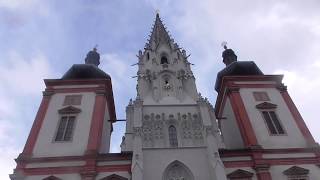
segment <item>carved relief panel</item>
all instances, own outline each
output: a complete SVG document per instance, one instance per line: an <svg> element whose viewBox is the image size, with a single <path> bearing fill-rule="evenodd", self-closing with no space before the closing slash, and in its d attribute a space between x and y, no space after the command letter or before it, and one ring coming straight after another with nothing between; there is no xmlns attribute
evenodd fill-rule
<svg viewBox="0 0 320 180"><path fill-rule="evenodd" d="M150 114L146 114L143 116L142 127L142 132L143 146L152 148L161 147L171 147L169 140L169 129L174 127L176 131L176 137L178 141L178 147L193 146L203 145L203 141L204 135L203 137L204 130L202 122L200 115L196 113L192 114L191 113L183 114L178 113L175 115L171 114L167 115L163 113L161 114L156 114L152 113Z"/></svg>

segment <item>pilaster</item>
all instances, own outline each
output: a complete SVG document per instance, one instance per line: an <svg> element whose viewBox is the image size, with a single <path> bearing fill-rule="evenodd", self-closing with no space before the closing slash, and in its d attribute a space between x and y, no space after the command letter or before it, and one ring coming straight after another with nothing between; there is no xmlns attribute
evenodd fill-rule
<svg viewBox="0 0 320 180"><path fill-rule="evenodd" d="M303 119L297 108L291 98L287 90L287 87L282 84L276 88L280 91L280 93L286 104L294 119L299 129L310 147L315 146L316 146L316 143L313 137Z"/></svg>
<svg viewBox="0 0 320 180"><path fill-rule="evenodd" d="M241 97L240 92L239 93L240 88L236 87L228 87L226 92L228 96L230 99L231 105L236 118L237 123L243 140L245 144L245 146L250 147L254 147L259 146L257 140L255 133L252 126L248 115Z"/></svg>
<svg viewBox="0 0 320 180"><path fill-rule="evenodd" d="M43 97L38 111L36 115L35 120L33 124L26 143L22 153L18 156L21 157L25 157L23 158L31 157L39 133L45 117L50 101L51 97L54 93L52 91L48 90L44 91L43 92ZM17 167L18 169L19 167L19 163Z"/></svg>

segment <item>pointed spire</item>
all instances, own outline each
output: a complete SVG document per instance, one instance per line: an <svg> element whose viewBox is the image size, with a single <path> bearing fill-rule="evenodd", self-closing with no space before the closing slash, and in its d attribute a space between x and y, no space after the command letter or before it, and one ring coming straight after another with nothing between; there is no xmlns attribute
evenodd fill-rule
<svg viewBox="0 0 320 180"><path fill-rule="evenodd" d="M153 47L153 43L156 47L160 42L164 43L168 43L170 46L170 43L171 39L169 34L165 27L160 18L159 12L157 10L155 22L153 26L149 40L149 41L146 45L146 47Z"/></svg>

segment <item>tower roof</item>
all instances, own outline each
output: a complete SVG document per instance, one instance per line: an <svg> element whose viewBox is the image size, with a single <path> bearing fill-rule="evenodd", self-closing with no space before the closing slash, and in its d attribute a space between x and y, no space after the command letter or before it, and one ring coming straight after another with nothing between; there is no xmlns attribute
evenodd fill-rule
<svg viewBox="0 0 320 180"><path fill-rule="evenodd" d="M92 51L89 51L85 59L85 64L75 64L63 75L62 79L110 79L110 76L102 70L98 68L98 66L100 63L100 56L95 47Z"/></svg>
<svg viewBox="0 0 320 180"><path fill-rule="evenodd" d="M157 46L160 42L167 43L170 45L171 38L160 18L159 12L158 14L157 12L156 17L151 33L150 38L146 44L146 48L152 49L151 48L153 44Z"/></svg>
<svg viewBox="0 0 320 180"><path fill-rule="evenodd" d="M236 55L232 49L228 49L226 45L226 41L223 44L225 50L224 50L222 54L223 60L226 66L224 69L219 72L218 72L215 85L215 89L218 93L219 92L223 77L226 76L239 76L258 75L263 75L263 73L255 63L256 62L250 61L237 61L237 57Z"/></svg>

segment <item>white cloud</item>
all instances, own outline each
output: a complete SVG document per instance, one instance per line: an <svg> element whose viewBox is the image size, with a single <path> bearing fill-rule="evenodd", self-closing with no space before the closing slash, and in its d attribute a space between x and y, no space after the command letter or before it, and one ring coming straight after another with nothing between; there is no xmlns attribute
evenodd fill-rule
<svg viewBox="0 0 320 180"><path fill-rule="evenodd" d="M131 57L135 57L134 53L126 53L124 54L105 54L101 55L101 64L100 68L106 72L111 76L113 88L113 92L116 106L117 118L121 119L125 118L125 107L130 98L134 98L136 94L135 86L136 82L136 79L133 79L129 76L134 76L136 73L136 67L129 66L135 62L131 61L130 63L129 59L134 59ZM111 137L111 141L110 152L120 152L120 147L121 139L124 134L125 128L125 122L118 122L114 124L114 130Z"/></svg>
<svg viewBox="0 0 320 180"><path fill-rule="evenodd" d="M35 53L35 55L30 58L26 58L21 54L15 51L9 53L7 61L0 63L0 70L1 74L0 79L0 151L1 155L0 159L1 164L0 167L0 179L9 179L8 174L11 173L15 166L14 160L22 149L22 143L20 139L11 138L26 133L20 131L26 131L30 130L23 126L29 117L27 117L28 111L30 107L24 107L21 105L30 102L36 102L37 97L41 95L41 92L44 88L43 78L50 77L55 77L47 59L42 53Z"/></svg>
<svg viewBox="0 0 320 180"><path fill-rule="evenodd" d="M315 125L318 124L318 108L315 104L320 101L320 96L316 95L316 90L320 88L320 66L311 65L306 67L295 70L290 71L286 70L278 70L273 73L278 74L284 74L284 78L283 82L288 86L288 91L292 98L295 104L298 108L309 129L313 135L315 139L319 142L320 138L320 132L318 126Z"/></svg>
<svg viewBox="0 0 320 180"><path fill-rule="evenodd" d="M0 64L0 70L1 74L0 79L1 83L1 87L5 87L10 93L14 92L18 95L33 95L38 94L40 90L44 88L43 78L54 77L49 64L45 56L40 53L37 54L29 60L26 60L23 56L18 53L14 51L10 53L9 58L5 64Z"/></svg>
<svg viewBox="0 0 320 180"><path fill-rule="evenodd" d="M20 153L18 149L17 151L17 148L8 146L0 146L1 159L0 168L0 179L3 180L9 180L9 174L12 174L13 172L13 168L14 168L16 164L14 160L19 154Z"/></svg>

